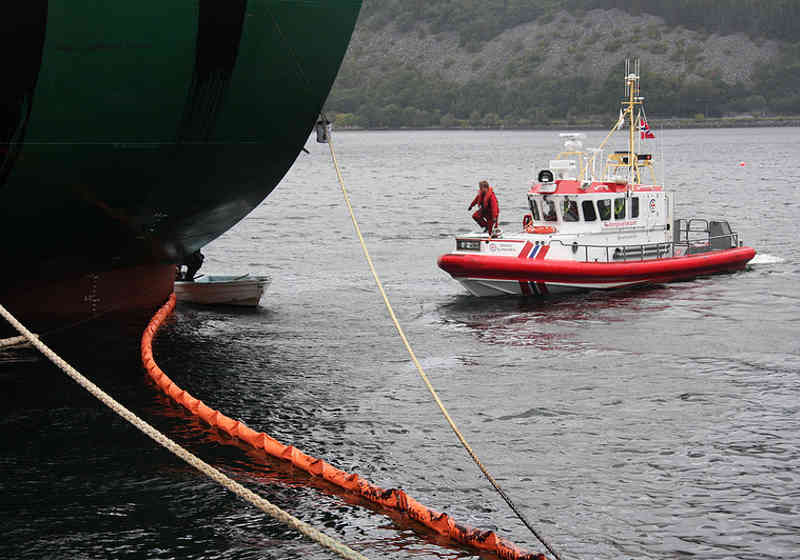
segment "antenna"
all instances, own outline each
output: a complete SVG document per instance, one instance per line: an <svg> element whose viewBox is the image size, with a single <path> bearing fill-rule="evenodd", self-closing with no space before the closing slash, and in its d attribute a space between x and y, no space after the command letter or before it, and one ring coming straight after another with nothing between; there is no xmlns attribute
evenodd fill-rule
<svg viewBox="0 0 800 560"><path fill-rule="evenodd" d="M665 177L665 172L666 168L664 156L664 148L663 127L663 123L660 123L660 131L661 157L662 179L662 188L666 190Z"/></svg>
<svg viewBox="0 0 800 560"><path fill-rule="evenodd" d="M630 67L630 59L626 58L625 61L625 69L624 80L625 86L624 93L624 97L628 97L629 84L627 79L630 73L629 69Z"/></svg>
<svg viewBox="0 0 800 560"><path fill-rule="evenodd" d="M626 58L625 61L624 79L624 83L625 83L623 96L627 96L628 92L627 76L629 75L629 71L630 59Z"/></svg>

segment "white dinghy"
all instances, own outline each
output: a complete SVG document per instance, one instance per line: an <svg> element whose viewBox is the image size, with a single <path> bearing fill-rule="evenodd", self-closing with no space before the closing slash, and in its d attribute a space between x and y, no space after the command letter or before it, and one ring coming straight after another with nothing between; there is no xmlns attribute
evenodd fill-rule
<svg viewBox="0 0 800 560"><path fill-rule="evenodd" d="M266 288L272 280L269 276L252 276L248 274L236 276L214 275L201 275L190 281L175 281L174 290L178 301L212 305L257 306Z"/></svg>

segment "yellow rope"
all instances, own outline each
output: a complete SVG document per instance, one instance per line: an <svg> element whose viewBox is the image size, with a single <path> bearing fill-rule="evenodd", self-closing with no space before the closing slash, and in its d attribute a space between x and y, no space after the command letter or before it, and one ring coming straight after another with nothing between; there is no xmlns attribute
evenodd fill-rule
<svg viewBox="0 0 800 560"><path fill-rule="evenodd" d="M505 493L474 452L452 419L417 358L394 312L374 265L356 219L335 154L332 137L328 137L328 144L340 187L356 233L360 242L364 254L378 289L396 329L413 363L443 415L464 448L485 476L507 503L518 517L534 535L553 555L556 559L560 560L558 553L540 536Z"/></svg>
<svg viewBox="0 0 800 560"><path fill-rule="evenodd" d="M184 461L246 501L252 504L275 519L295 529L302 534L348 560L367 560L366 557L335 540L279 508L192 454L160 432L119 403L72 367L42 342L26 328L0 304L0 314L30 343L80 385L119 415L145 434Z"/></svg>

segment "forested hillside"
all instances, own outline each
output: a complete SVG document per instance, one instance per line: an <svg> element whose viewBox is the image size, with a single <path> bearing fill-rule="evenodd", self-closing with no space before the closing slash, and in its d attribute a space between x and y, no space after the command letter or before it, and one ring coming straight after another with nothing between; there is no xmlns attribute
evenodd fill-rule
<svg viewBox="0 0 800 560"><path fill-rule="evenodd" d="M642 59L642 86L650 117L707 119L731 115L800 115L800 0L677 0L669 2L650 0L365 0L351 47L325 109L342 125L369 127L531 127L557 123L602 123L617 112L624 58L635 57Z"/></svg>

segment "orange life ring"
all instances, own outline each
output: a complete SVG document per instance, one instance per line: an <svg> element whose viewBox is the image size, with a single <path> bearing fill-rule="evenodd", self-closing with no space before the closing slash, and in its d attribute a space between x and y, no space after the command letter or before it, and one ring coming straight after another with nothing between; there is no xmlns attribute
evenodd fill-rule
<svg viewBox="0 0 800 560"><path fill-rule="evenodd" d="M527 214L523 216L522 224L524 230L526 233L537 234L545 234L554 233L557 229L553 226L533 226L533 219L531 214Z"/></svg>
<svg viewBox="0 0 800 560"><path fill-rule="evenodd" d="M531 214L527 214L523 216L522 224L524 231L528 233L532 233L533 226L532 223L533 219Z"/></svg>

